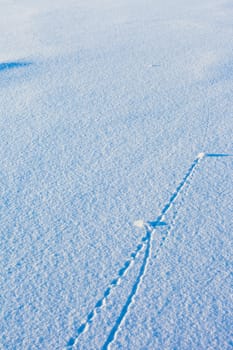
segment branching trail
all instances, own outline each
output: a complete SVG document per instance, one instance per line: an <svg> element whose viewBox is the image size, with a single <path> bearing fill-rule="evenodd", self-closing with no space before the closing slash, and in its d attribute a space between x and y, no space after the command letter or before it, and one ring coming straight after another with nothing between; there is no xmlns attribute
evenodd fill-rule
<svg viewBox="0 0 233 350"><path fill-rule="evenodd" d="M122 322L126 316L129 308L136 294L141 282L147 266L149 257L151 252L151 232L149 231L147 232L148 236L148 240L147 243L144 257L139 273L131 291L124 306L123 307L119 316L106 341L102 348L102 350L107 350L109 346L114 340L116 334Z"/></svg>
<svg viewBox="0 0 233 350"><path fill-rule="evenodd" d="M152 235L156 229L150 228L149 224L145 223L145 227L147 228L147 236L148 236L145 254L138 276L134 284L125 304L122 309L120 315L117 320L115 324L110 332L108 337L101 350L107 350L112 342L115 340L118 331L122 323L126 317L130 307L134 300L134 298L139 288L146 271L147 266L151 255L151 247ZM184 177L177 187L173 194L171 196L168 202L163 208L160 215L157 218L155 222L155 226L159 226L163 221L162 221L165 215L173 205L174 202L177 198L181 192L183 188L187 185L189 179L192 175L199 162L203 159L205 155L204 153L200 153L195 159L189 168ZM162 240L159 248L157 249L155 257L156 257L159 251L164 244L166 238L171 230L171 225L169 228L165 236L162 237Z"/></svg>
<svg viewBox="0 0 233 350"><path fill-rule="evenodd" d="M67 349L72 349L77 346L80 336L87 331L89 326L94 320L97 314L98 309L103 308L107 300L116 286L120 284L121 281L127 273L130 267L132 267L140 252L146 247L142 264L139 273L130 293L121 311L121 312L108 336L101 350L107 350L112 342L115 340L117 333L122 323L126 317L136 294L144 277L151 254L151 246L154 230L155 232L157 226L163 226L164 224L163 220L165 216L172 207L174 203L184 188L184 187L188 185L189 181L201 160L204 158L213 157L225 157L232 156L232 154L228 154L200 153L194 160L168 201L162 209L160 214L154 222L152 227L149 223L144 223L143 225L146 230L146 235L142 237L140 242L135 249L130 255L129 259L125 261L123 266L118 272L117 276L110 283L106 288L101 299L97 301L93 309L89 313L86 318L81 324L74 335L74 336L69 339L66 346ZM161 238L161 242L155 253L154 257L156 257L164 244L175 223L176 213L166 232Z"/></svg>
<svg viewBox="0 0 233 350"><path fill-rule="evenodd" d="M109 297L111 295L112 291L116 286L120 284L121 279L125 276L130 267L131 267L141 251L142 251L146 244L149 238L148 233L146 235L142 237L141 241L137 246L135 250L131 254L129 259L125 261L124 265L120 269L117 276L110 283L105 290L103 294L103 297L97 301L94 307L89 313L87 316L86 321L85 319L77 330L75 335L68 340L67 345L67 349L71 349L77 345L80 336L87 331L88 327L93 321L95 317L97 314L98 309L100 309L105 305L106 301Z"/></svg>

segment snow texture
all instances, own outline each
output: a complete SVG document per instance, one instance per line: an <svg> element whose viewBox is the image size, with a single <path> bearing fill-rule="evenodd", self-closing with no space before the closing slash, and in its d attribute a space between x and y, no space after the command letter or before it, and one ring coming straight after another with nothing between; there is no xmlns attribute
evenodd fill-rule
<svg viewBox="0 0 233 350"><path fill-rule="evenodd" d="M161 350L233 350L232 249L233 221L233 77L232 26L233 6L230 0L144 0L39 0L0 0L0 141L0 250L1 292L0 349L7 350L116 350L120 349Z"/></svg>

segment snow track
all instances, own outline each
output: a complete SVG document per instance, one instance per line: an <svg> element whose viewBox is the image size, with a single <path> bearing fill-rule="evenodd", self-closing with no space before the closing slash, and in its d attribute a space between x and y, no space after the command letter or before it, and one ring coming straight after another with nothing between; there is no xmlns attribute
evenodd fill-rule
<svg viewBox="0 0 233 350"><path fill-rule="evenodd" d="M120 326L126 317L131 304L132 303L137 292L140 286L140 284L144 275L145 274L148 262L151 252L151 233L149 230L147 233L148 238L145 253L141 267L139 273L131 291L124 306L123 307L119 316L107 339L102 348L102 350L106 350L110 347L109 346L114 340L117 334L117 332Z"/></svg>
<svg viewBox="0 0 233 350"><path fill-rule="evenodd" d="M143 261L138 275L130 293L119 315L102 348L102 350L107 350L116 337L118 331L122 323L127 316L127 314L146 272L147 265L151 255L151 245L153 238L153 234L156 230L156 226L163 226L164 217L172 207L175 201L182 191L189 183L189 181L200 162L204 157L225 156L231 156L227 154L209 154L199 153L192 163L185 175L171 196L169 200L162 209L160 214L154 222L152 227L149 222L145 223L146 235L142 237L141 242L138 244L136 249L131 254L129 259L125 261L123 267L119 270L118 275L115 279L114 278L105 290L102 298L98 300L94 307L90 312L77 330L75 335L70 338L67 343L67 349L71 349L77 346L80 336L87 331L88 327L93 321L97 314L97 309L101 309L105 304L112 291L121 281L138 256L140 251L146 246ZM164 244L175 222L176 212L173 221L169 226L162 238L158 248L155 253L154 258L156 258L160 250Z"/></svg>
<svg viewBox="0 0 233 350"><path fill-rule="evenodd" d="M129 259L125 261L124 265L123 266L118 272L118 273L117 277L112 280L109 285L105 290L103 294L103 297L97 301L94 308L88 314L86 319L80 326L77 330L77 332L75 336L69 339L67 343L67 345L68 349L69 349L76 345L79 338L85 331L87 331L88 327L93 321L97 315L97 310L101 308L106 302L106 301L112 292L112 291L121 281L121 280L126 274L128 270L133 264L140 252L144 248L146 243L148 239L148 235L147 235L142 238L141 243L140 242L134 252L132 252Z"/></svg>

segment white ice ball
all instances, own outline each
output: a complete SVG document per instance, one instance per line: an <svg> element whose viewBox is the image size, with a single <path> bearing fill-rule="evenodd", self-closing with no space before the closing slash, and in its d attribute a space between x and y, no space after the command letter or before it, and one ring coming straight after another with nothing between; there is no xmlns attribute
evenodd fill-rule
<svg viewBox="0 0 233 350"><path fill-rule="evenodd" d="M143 220L138 220L134 222L134 226L141 228L142 228L146 225L145 224Z"/></svg>
<svg viewBox="0 0 233 350"><path fill-rule="evenodd" d="M202 152L198 154L197 158L199 159L203 159L205 155L205 154L206 153Z"/></svg>

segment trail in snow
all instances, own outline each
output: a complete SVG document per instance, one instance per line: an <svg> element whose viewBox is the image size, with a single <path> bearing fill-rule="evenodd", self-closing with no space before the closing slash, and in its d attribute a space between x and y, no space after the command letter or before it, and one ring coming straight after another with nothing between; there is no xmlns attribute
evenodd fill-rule
<svg viewBox="0 0 233 350"><path fill-rule="evenodd" d="M128 311L130 306L133 301L134 297L136 294L141 282L147 267L148 262L151 251L151 236L152 232L148 231L147 230L148 238L144 258L139 273L131 291L124 306L123 307L119 316L106 341L102 348L102 350L107 350L109 346L114 340L117 332Z"/></svg>
<svg viewBox="0 0 233 350"><path fill-rule="evenodd" d="M130 259L126 260L122 268L120 269L116 278L112 280L105 290L102 298L97 301L94 308L90 311L85 320L81 324L77 330L75 335L70 338L67 343L67 348L70 349L77 345L80 336L86 331L87 331L88 327L93 321L97 313L97 309L101 309L104 305L107 299L110 295L114 287L118 285L123 277L125 276L128 270L133 264L140 252L144 247L146 245L145 255L143 261L139 274L136 281L133 286L132 290L122 310L103 347L103 349L107 349L108 347L114 339L117 332L122 322L126 316L130 306L142 280L145 273L149 257L151 255L150 251L151 247L151 238L156 226L160 226L164 225L163 219L165 215L172 206L174 202L180 193L197 166L201 159L203 159L205 155L204 153L200 153L195 159L192 163L181 182L179 184L167 203L166 203L161 212L161 213L153 223L152 227L150 222L146 223L145 226L147 229L146 235L142 237L141 241L138 245L135 251L130 254ZM162 237L162 241L159 248L161 248L164 243L165 237Z"/></svg>
<svg viewBox="0 0 233 350"><path fill-rule="evenodd" d="M187 182L189 178L192 174L194 170L200 161L200 160L204 158L205 154L201 152L193 162L182 180L179 184L174 192L170 198L168 203L166 204L162 210L160 215L157 219L157 221L161 221L163 217L168 211L171 207L173 203L176 199Z"/></svg>
<svg viewBox="0 0 233 350"><path fill-rule="evenodd" d="M94 307L89 313L86 318L77 330L75 336L71 337L67 343L67 348L69 349L76 345L80 336L86 331L87 331L88 327L93 321L94 319L97 314L97 310L101 308L106 302L106 301L112 292L113 289L119 284L121 280L126 274L128 270L133 264L134 261L142 250L148 240L148 234L141 239L141 243L138 244L134 252L132 252L129 259L125 261L124 266L119 269L117 277L112 280L105 290L102 298L98 300Z"/></svg>
<svg viewBox="0 0 233 350"><path fill-rule="evenodd" d="M225 153L206 153L205 156L208 157L218 157L216 158L221 157L233 157L233 154Z"/></svg>
<svg viewBox="0 0 233 350"><path fill-rule="evenodd" d="M142 265L140 269L139 274L134 284L130 294L115 324L110 332L108 337L101 350L107 350L112 342L115 340L118 331L122 323L126 317L130 307L134 300L134 298L139 288L145 274L146 270L151 254L151 243L153 238L152 235L156 229L153 228L151 231L147 230L148 239L145 254ZM163 208L160 214L155 222L159 225L159 223L163 223L164 216L172 206L174 202L182 190L187 184L189 179L192 175L199 162L203 159L205 155L204 153L200 153L197 157L193 162L182 180L179 184L167 203ZM166 239L171 231L171 229L174 224L175 218L172 224L170 226L166 233L162 238L159 248L157 248L156 253L154 257L156 258L158 254ZM149 222L148 225L146 223L146 227L150 227Z"/></svg>
<svg viewBox="0 0 233 350"><path fill-rule="evenodd" d="M107 350L109 345L113 342L116 336L121 324L126 317L131 303L132 303L145 273L148 262L151 255L150 249L152 238L153 240L152 234L156 230L152 228L149 240L148 239L147 247L145 255L140 272L129 296L122 310L120 315L110 333L107 340L103 346L102 350ZM163 224L162 220L164 216L172 206L174 202L181 192L185 186L187 187L188 182L194 174L195 169L196 170L197 166L203 158L214 157L218 158L221 157L232 157L233 154L222 153L200 153L197 157L193 162L185 175L183 179L177 187L175 191L170 198L169 202L165 205L155 223L159 226L159 223ZM162 237L158 248L157 248L153 257L156 258L161 250L174 227L177 218L178 210L176 210L173 219L168 228ZM148 226L146 222L147 227L151 225L148 221ZM160 309L159 313L162 311Z"/></svg>

